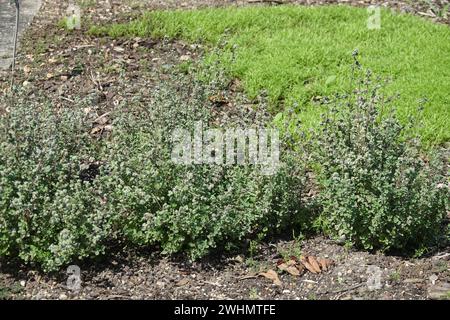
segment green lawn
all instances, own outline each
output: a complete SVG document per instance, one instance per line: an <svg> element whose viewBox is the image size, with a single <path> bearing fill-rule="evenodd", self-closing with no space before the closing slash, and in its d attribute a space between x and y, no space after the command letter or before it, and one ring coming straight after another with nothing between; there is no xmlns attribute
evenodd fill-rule
<svg viewBox="0 0 450 320"><path fill-rule="evenodd" d="M450 118L450 27L439 25L414 16L393 13L382 9L380 30L370 30L366 27L368 15L365 9L342 6L310 7L290 6L209 9L186 11L159 11L147 13L140 19L127 24L91 28L90 32L97 35L122 36L143 36L179 38L192 42L202 42L214 47L226 40L227 44L221 52L224 67L234 76L240 78L248 95L253 98L263 89L267 89L272 105L275 109L295 105L303 121L310 126L317 120L322 109L312 102L314 97L328 95L334 92L349 89L352 58L351 54L354 49L359 49L361 63L375 73L384 77L391 76L393 80L385 90L386 94L401 93L396 105L401 117L416 112L419 99L426 97L429 101L425 109L425 126L420 132L425 141L432 144L448 141L450 136L449 122ZM232 64L229 58L231 48L236 45L236 59Z"/></svg>

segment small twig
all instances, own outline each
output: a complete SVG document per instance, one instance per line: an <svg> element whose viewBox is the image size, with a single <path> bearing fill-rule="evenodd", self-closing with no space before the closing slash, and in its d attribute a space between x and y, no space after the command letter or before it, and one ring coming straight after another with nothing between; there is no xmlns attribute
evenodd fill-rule
<svg viewBox="0 0 450 320"><path fill-rule="evenodd" d="M76 49L75 50L87 48L95 47L95 45L87 44L83 45L74 46L72 49Z"/></svg>
<svg viewBox="0 0 450 320"><path fill-rule="evenodd" d="M287 1L277 0L248 0L247 2L252 4L253 3L268 3L275 4L279 5L287 3L285 2Z"/></svg>
<svg viewBox="0 0 450 320"><path fill-rule="evenodd" d="M203 283L215 286L222 287L222 285L220 283L208 281L202 281Z"/></svg>
<svg viewBox="0 0 450 320"><path fill-rule="evenodd" d="M437 16L429 13L421 12L417 12L418 14L424 16L431 17L433 18Z"/></svg>
<svg viewBox="0 0 450 320"><path fill-rule="evenodd" d="M317 284L319 282L307 279L303 279L305 280L301 280L304 282L313 284Z"/></svg>
<svg viewBox="0 0 450 320"><path fill-rule="evenodd" d="M98 122L102 119L108 116L111 112L107 112L103 114L97 118L93 121L94 123Z"/></svg>
<svg viewBox="0 0 450 320"><path fill-rule="evenodd" d="M327 294L331 293L332 294L336 294L353 290L358 288L364 285L365 285L364 281L363 283L356 284L352 286L345 288L337 290L331 291L320 292L319 294Z"/></svg>
<svg viewBox="0 0 450 320"><path fill-rule="evenodd" d="M343 289L332 291L332 293L337 294L335 293L340 293L350 291L358 288L366 284L367 283L360 283Z"/></svg>
<svg viewBox="0 0 450 320"><path fill-rule="evenodd" d="M74 103L75 103L75 101L71 99L64 96L59 96L60 98L69 102Z"/></svg>

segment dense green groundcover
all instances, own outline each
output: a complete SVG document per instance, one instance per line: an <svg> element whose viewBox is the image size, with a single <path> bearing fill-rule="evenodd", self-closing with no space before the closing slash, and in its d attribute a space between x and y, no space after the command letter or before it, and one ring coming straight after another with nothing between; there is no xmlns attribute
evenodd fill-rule
<svg viewBox="0 0 450 320"><path fill-rule="evenodd" d="M141 105L138 95L112 112L112 132L101 139L90 136L92 124L82 109L88 101L77 101L69 108L55 109L49 100L43 104L29 99L19 91L0 114L0 259L17 260L51 270L85 259L104 255L119 243L127 247L157 247L164 254L182 253L195 260L214 251L241 249L248 239L263 239L268 236L287 231L298 233L317 230L361 248L372 250L397 250L408 253L446 242L444 218L448 209L449 191L445 167L439 157L423 157L418 148L401 138L404 128L393 115L382 118L379 114L386 102L378 93L378 84L359 84L355 94L337 96L311 142L293 149L289 136L281 135L281 164L273 175L264 174L259 165L217 165L203 164L181 165L170 160L174 145L172 133L175 128L193 129L196 122L212 123L208 97L224 87L214 89L188 77L176 79L176 86L164 83L153 89L151 102ZM309 166L316 163L322 166L317 171L321 188L317 198L305 202L304 194L308 192L306 174ZM268 125L264 120L256 122L251 116L243 122L258 127Z"/></svg>
<svg viewBox="0 0 450 320"><path fill-rule="evenodd" d="M210 115L206 102L213 92L196 81L177 79L178 89L163 83L152 92L153 102L144 106L130 100L111 114L114 120L112 134L99 140L89 135L92 125L83 110L86 101L78 101L69 108L55 109L50 100L42 104L29 100L19 92L9 104L9 111L0 113L0 258L15 259L50 270L84 259L102 255L114 244L120 243L130 246L157 246L165 254L182 253L193 259L204 256L214 250L240 248L246 239L276 233L285 229L308 225L306 215L302 211L301 195L305 176L294 154L283 153L283 164L274 175L265 175L259 166L180 165L170 160L173 147L172 132L175 128L193 129L195 121L208 122Z"/></svg>
<svg viewBox="0 0 450 320"><path fill-rule="evenodd" d="M357 47L361 55L361 63L379 76L392 76L392 84L385 89L388 94L399 93L398 110L401 119L406 119L406 115L415 113L419 99L425 98L429 99L425 112L425 127L419 131L426 142L432 144L444 142L449 139L450 101L450 30L448 26L435 24L418 17L381 10L381 28L373 30L367 28L368 13L365 9L342 6L308 7L291 6L209 9L186 11L159 11L146 13L143 17L130 23L91 28L90 32L95 35L124 36L146 36L179 38L194 42L202 42L213 46L223 45L221 60L231 75L241 79L249 96L254 97L263 89L267 89L274 107L293 106L300 112L303 123L310 126L316 126L321 107L311 101L349 87L348 66L351 61L351 52ZM234 51L236 59L229 59Z"/></svg>

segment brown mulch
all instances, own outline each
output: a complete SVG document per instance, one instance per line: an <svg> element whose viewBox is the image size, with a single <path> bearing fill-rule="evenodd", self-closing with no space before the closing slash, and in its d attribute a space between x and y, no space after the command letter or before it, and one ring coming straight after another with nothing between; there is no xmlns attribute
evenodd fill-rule
<svg viewBox="0 0 450 320"><path fill-rule="evenodd" d="M186 262L181 258L168 259L155 252L136 252L130 251L125 255L112 256L105 258L108 262L87 263L81 266L81 285L79 290L70 289L69 274L64 271L49 276L26 268L9 270L6 266L0 276L0 288L9 288L6 298L43 299L389 299L426 299L435 296L440 288L447 286L450 280L450 250L426 258L412 259L349 250L325 238L318 236L301 243L301 254L305 256L311 255L331 259L335 263L329 270L315 274L305 270L299 277L278 270L280 283L276 283L258 274L276 269L281 260L288 259L299 252L294 249L299 243L279 241L260 247L254 256L211 257L195 263ZM371 288L370 276L373 268L379 272L379 287Z"/></svg>
<svg viewBox="0 0 450 320"><path fill-rule="evenodd" d="M280 239L259 247L257 253L232 256L210 257L195 263L186 262L183 258L168 258L160 256L157 251L120 251L125 253L110 256L101 261L80 265L82 283L79 291L67 288L68 275L64 270L55 274L47 275L27 267L18 268L8 264L0 265L0 298L23 299L425 299L445 295L445 289L450 281L450 248L444 248L420 260L352 250L323 237L317 236L299 243ZM44 95L54 102L55 107L70 106L80 99L86 100L91 112L101 116L123 101L138 97L144 103L155 85L170 78L182 63L198 61L206 49L199 45L192 45L179 41L159 41L139 38L118 40L98 39L86 36L81 29L69 33L56 26L65 12L65 5L56 0L43 0L42 8L22 40L17 66L17 83L21 84L30 99L38 99ZM222 0L146 1L98 0L95 5L83 8L83 21L98 23L129 20L145 10L154 9L236 5L260 5L260 2ZM334 261L334 265L327 271L316 273L305 271L298 277L279 271L280 286L258 273L276 270L281 261L289 260L293 254L299 260L301 255L326 258ZM336 3L357 5L380 4L449 24L449 19L438 18L423 2L395 1L304 1L291 1L310 5ZM379 268L381 287L375 290L368 288L369 272L372 267ZM232 83L231 96L250 108L252 103L241 96L238 83ZM1 72L0 77L0 92L9 90L9 72ZM226 113L235 113L235 101L231 101ZM432 1L441 8L450 1Z"/></svg>
<svg viewBox="0 0 450 320"><path fill-rule="evenodd" d="M275 0L180 0L137 0L133 1L113 0L96 0L94 5L90 5L82 8L82 14L88 17L89 21L97 23L102 22L123 21L136 16L146 10L163 9L188 9L210 7L266 5L294 4L303 5L326 5L333 4L362 6L377 5L395 9L401 12L411 13L431 19L435 21L450 24L450 11L447 17L441 16L439 14L450 2L449 0L414 1L402 0L398 1L392 0L388 1L384 0ZM67 3L55 0L43 0L43 6L41 13L37 19L39 25L51 24L62 17L65 12Z"/></svg>

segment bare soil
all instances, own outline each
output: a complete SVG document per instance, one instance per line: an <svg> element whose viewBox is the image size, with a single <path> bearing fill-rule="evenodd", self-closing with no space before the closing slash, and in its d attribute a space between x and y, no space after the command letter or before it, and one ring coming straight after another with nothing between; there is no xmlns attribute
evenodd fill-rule
<svg viewBox="0 0 450 320"><path fill-rule="evenodd" d="M82 282L79 291L67 287L69 274L64 270L53 274L45 274L28 266L19 266L11 262L1 262L0 267L0 298L9 299L413 299L450 298L450 247L439 248L421 259L415 259L351 250L320 235L300 241L277 239L239 255L211 256L193 264L180 257L168 258L160 255L156 247L142 250L123 248L99 261L88 261L80 265ZM58 22L65 14L65 5L55 0L42 0L42 8L22 38L17 65L16 83L20 84L30 99L50 98L56 107L74 105L76 100L90 98L89 110L99 117L124 100L140 97L142 104L155 84L169 79L174 72L184 72L180 65L188 61L197 62L207 48L197 45L190 45L181 41L168 41L138 38L117 40L92 38L84 34L85 23L81 29L69 32L58 26ZM100 0L83 9L83 21L94 22L127 21L143 11L158 8L190 8L202 6L243 5L262 5L253 1L199 0L173 1L146 1ZM277 269L279 263L301 255L327 258L335 261L330 270L314 274L306 270L297 277ZM301 4L340 3L358 5L377 3L417 14L440 22L449 23L448 19L439 18L430 13L430 8L418 1L413 4L400 1L292 1ZM239 117L245 110L234 108L238 104L251 106L253 102L245 99L236 80L230 87L227 107L221 111L220 119L226 116ZM0 72L0 93L9 91L9 72ZM258 274L269 270L278 270L281 285ZM373 270L378 270L380 283L377 289L369 288ZM442 8L449 1L435 1L436 5ZM277 6L278 0L270 3Z"/></svg>

